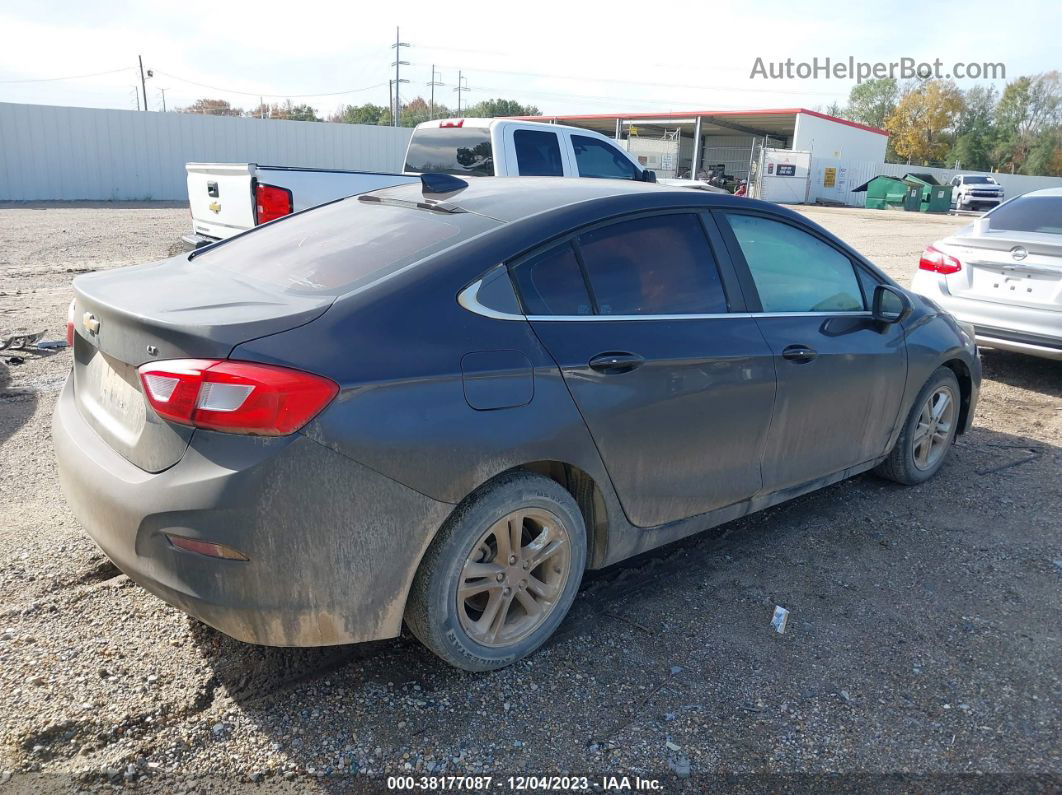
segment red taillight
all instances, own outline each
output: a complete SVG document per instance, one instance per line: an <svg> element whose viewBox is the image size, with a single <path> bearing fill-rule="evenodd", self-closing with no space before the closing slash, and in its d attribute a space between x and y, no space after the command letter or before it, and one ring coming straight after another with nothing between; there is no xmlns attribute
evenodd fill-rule
<svg viewBox="0 0 1062 795"><path fill-rule="evenodd" d="M465 119L458 119L456 120L444 121L439 124L440 128L459 128L463 127Z"/></svg>
<svg viewBox="0 0 1062 795"><path fill-rule="evenodd" d="M167 539L174 547L206 556L230 560L247 561L248 557L241 552L223 544L170 534L166 534Z"/></svg>
<svg viewBox="0 0 1062 795"><path fill-rule="evenodd" d="M952 274L961 270L962 266L960 261L956 258L942 252L931 245L924 250L921 256L919 263L919 269L935 272L942 274Z"/></svg>
<svg viewBox="0 0 1062 795"><path fill-rule="evenodd" d="M75 332L74 327L74 316L76 299L72 299L69 305L66 322L66 340L68 347L72 347L74 343L74 336Z"/></svg>
<svg viewBox="0 0 1062 795"><path fill-rule="evenodd" d="M262 224L293 213L292 192L284 188L258 183L255 190L256 224Z"/></svg>
<svg viewBox="0 0 1062 795"><path fill-rule="evenodd" d="M185 359L164 361L140 366L139 373L146 397L159 416L176 423L224 432L271 436L287 435L301 428L326 406L338 392L339 386L327 378L283 367L246 362L223 360Z"/></svg>

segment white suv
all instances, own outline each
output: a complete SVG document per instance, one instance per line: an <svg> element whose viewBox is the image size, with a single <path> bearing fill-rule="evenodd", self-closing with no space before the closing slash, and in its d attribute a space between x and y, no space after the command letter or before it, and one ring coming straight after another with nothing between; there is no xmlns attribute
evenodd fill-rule
<svg viewBox="0 0 1062 795"><path fill-rule="evenodd" d="M992 177L981 175L957 175L948 183L953 186L952 199L952 208L959 210L985 210L990 209L1002 203L1004 198L1004 190Z"/></svg>

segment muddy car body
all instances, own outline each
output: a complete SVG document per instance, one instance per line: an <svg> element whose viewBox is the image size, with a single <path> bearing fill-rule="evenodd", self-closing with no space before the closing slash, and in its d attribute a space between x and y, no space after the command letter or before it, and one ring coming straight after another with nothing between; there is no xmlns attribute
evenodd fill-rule
<svg viewBox="0 0 1062 795"><path fill-rule="evenodd" d="M343 200L283 219L189 256L77 278L73 314L75 367L54 412L54 439L64 491L85 528L119 567L148 590L239 640L272 645L327 645L394 637L405 619L418 637L452 664L480 670L507 664L540 645L568 611L584 568L598 568L873 468L902 482L917 483L937 472L953 439L971 423L981 372L972 337L932 304L908 293L830 233L779 206L726 196L608 180L484 179L465 184L448 177ZM215 364L293 372L336 389L296 430L282 433L170 418L145 374L175 372L174 360L205 382ZM788 255L818 270L805 277Z"/></svg>

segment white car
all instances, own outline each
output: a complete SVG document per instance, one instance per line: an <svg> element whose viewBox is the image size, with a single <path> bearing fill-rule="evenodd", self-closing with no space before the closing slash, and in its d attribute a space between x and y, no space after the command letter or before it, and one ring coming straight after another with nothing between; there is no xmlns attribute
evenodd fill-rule
<svg viewBox="0 0 1062 795"><path fill-rule="evenodd" d="M957 175L948 183L953 187L952 196L952 208L959 210L984 210L993 208L1000 205L1004 200L1004 189L991 177L984 175Z"/></svg>
<svg viewBox="0 0 1062 795"><path fill-rule="evenodd" d="M1002 204L972 224L962 227L956 234L934 243L923 251L911 290L933 300L961 321L973 326L978 345L1058 360L1062 360L1062 189L1046 189L1025 194Z"/></svg>

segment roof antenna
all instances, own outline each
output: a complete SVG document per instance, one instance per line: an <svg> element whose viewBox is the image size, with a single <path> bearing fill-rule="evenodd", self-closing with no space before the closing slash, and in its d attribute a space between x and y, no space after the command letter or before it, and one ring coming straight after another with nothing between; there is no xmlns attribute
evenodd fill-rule
<svg viewBox="0 0 1062 795"><path fill-rule="evenodd" d="M455 193L468 187L469 183L453 175L442 173L425 173L420 176L422 184L422 192L424 195L433 194L444 194Z"/></svg>

